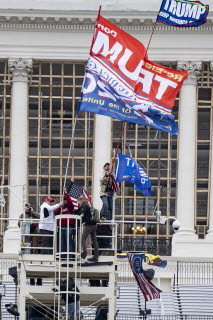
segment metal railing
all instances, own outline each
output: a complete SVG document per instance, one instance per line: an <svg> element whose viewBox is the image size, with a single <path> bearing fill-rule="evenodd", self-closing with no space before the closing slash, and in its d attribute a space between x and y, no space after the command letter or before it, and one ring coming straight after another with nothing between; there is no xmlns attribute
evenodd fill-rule
<svg viewBox="0 0 213 320"><path fill-rule="evenodd" d="M213 262L207 262L209 261L201 262L195 262L181 261L177 261L177 283L182 284L204 285L213 285Z"/></svg>
<svg viewBox="0 0 213 320"><path fill-rule="evenodd" d="M144 236L135 238L131 237L122 237L118 236L118 245L117 250L122 252L123 251L128 251L145 252L156 255L158 254L164 256L171 256L172 246L172 239L144 239Z"/></svg>
<svg viewBox="0 0 213 320"><path fill-rule="evenodd" d="M119 315L119 312L115 320L145 320L143 319L152 320L211 320L213 319L213 315L211 316L193 315L147 315L146 317L143 315L138 316L130 315Z"/></svg>
<svg viewBox="0 0 213 320"><path fill-rule="evenodd" d="M114 318L117 320L158 320L213 320L213 315L211 316L210 314L209 316L205 315L146 315L146 318L145 315L131 315L119 314L119 310L118 313L116 317ZM95 319L95 315L86 315L88 316L84 317L84 320L93 320Z"/></svg>

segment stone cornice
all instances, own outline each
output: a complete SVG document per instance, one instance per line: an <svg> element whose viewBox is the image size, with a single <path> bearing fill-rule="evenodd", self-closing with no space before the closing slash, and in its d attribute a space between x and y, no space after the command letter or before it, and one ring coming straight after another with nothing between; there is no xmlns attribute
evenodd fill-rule
<svg viewBox="0 0 213 320"><path fill-rule="evenodd" d="M0 10L0 30L20 30L56 31L54 30L61 31L93 30L97 16L97 12L91 11L55 11L47 10L49 11L35 10L20 10ZM108 12L110 11L102 13L104 17L124 30L132 32L145 31L151 32L158 12L127 11L123 12ZM207 23L197 28L179 28L171 27L158 23L155 30L157 32L172 31L180 33L199 32L213 32L213 14L209 14L208 21Z"/></svg>

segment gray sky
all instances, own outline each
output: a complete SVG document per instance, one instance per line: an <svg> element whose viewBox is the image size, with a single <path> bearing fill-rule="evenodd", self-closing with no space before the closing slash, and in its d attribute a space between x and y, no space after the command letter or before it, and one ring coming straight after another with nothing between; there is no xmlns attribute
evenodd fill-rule
<svg viewBox="0 0 213 320"><path fill-rule="evenodd" d="M17 0L0 0L0 9L30 9L39 10L39 9L48 10L98 10L99 5L102 4L102 11L116 11L120 10L129 11L136 11L134 10L143 11L158 11L162 2L161 0ZM209 4L211 10L213 10L213 0L200 0L204 4Z"/></svg>

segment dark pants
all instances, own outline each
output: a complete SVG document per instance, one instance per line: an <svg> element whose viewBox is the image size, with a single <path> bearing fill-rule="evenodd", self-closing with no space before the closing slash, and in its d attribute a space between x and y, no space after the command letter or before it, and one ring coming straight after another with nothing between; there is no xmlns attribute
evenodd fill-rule
<svg viewBox="0 0 213 320"><path fill-rule="evenodd" d="M46 230L42 229L40 229L40 234L44 235L42 236L41 245L42 248L48 248L46 247L53 248L53 237L48 237L50 236L45 237L45 235L53 235L53 231ZM42 249L41 252L41 254L48 254L52 255L53 254L53 250L51 249Z"/></svg>
<svg viewBox="0 0 213 320"><path fill-rule="evenodd" d="M100 287L101 285L100 284L100 280L91 280L93 279L89 280L90 286L92 287L96 286L94 287Z"/></svg>
<svg viewBox="0 0 213 320"><path fill-rule="evenodd" d="M99 256L98 244L97 242L96 233L96 229L97 229L96 225L85 225L82 237L82 246L83 252L87 253L86 241L89 235L91 235L92 244L94 248L94 256L97 257Z"/></svg>
<svg viewBox="0 0 213 320"><path fill-rule="evenodd" d="M98 310L96 316L95 320L107 320L108 309L102 308Z"/></svg>
<svg viewBox="0 0 213 320"><path fill-rule="evenodd" d="M107 219L108 220L112 220L112 215L113 201L112 197L102 196L101 195L101 199L103 203L103 217Z"/></svg>
<svg viewBox="0 0 213 320"><path fill-rule="evenodd" d="M61 252L67 252L68 250L68 228L66 227L62 227L61 230ZM73 227L70 226L69 229L69 252L72 252L74 249L72 235L73 237ZM65 258L67 258L67 256L68 255L64 254L60 257ZM70 257L71 259L71 254Z"/></svg>
<svg viewBox="0 0 213 320"><path fill-rule="evenodd" d="M99 248L103 248L103 249L107 248L110 249L110 240L112 239L108 238L100 238L98 237L97 239ZM106 251L99 250L99 255L103 254L102 253L102 252L105 253Z"/></svg>

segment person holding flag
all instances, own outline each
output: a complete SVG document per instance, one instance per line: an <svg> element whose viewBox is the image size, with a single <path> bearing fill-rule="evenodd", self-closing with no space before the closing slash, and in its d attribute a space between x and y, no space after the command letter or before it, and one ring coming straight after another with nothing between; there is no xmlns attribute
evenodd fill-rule
<svg viewBox="0 0 213 320"><path fill-rule="evenodd" d="M103 172L101 173L100 180L100 197L103 203L103 212L102 217L108 220L112 220L112 219L113 197L114 193L118 191L118 187L114 177L111 170L110 169L110 163L107 162L103 167Z"/></svg>
<svg viewBox="0 0 213 320"><path fill-rule="evenodd" d="M60 220L62 221L61 222L59 226L60 227L61 237L61 249L60 247L61 252L67 252L69 247L69 252L72 252L74 248L73 237L73 229L75 225L73 219L69 219L65 218ZM64 189L64 199L62 207L58 207L54 212L55 216L60 214L64 215L69 214L73 214L74 208L74 206L70 197L70 196L67 192L67 190L65 186ZM62 254L61 258L66 258L67 254Z"/></svg>

